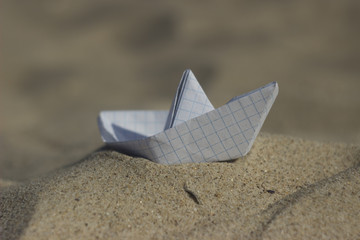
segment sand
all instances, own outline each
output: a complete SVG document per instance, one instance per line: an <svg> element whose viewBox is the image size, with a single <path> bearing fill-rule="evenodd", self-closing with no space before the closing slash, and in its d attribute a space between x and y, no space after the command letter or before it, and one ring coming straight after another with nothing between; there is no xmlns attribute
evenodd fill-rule
<svg viewBox="0 0 360 240"><path fill-rule="evenodd" d="M15 183L2 188L0 205L2 228L2 239L135 239L305 239L313 238L330 239L360 239L360 168L360 146L317 142L278 135L265 134L258 137L251 152L244 158L229 162L179 165L170 166L160 165L141 158L135 158L107 149L101 149L93 153L81 161L29 182L20 184Z"/></svg>

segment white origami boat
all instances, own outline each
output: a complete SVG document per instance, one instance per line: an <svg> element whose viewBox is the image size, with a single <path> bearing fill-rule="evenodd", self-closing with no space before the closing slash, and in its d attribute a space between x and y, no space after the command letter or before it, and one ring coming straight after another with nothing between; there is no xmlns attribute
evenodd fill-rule
<svg viewBox="0 0 360 240"><path fill-rule="evenodd" d="M185 70L173 102L170 111L101 111L98 120L98 124L103 141L108 145L127 154L143 157L162 164L173 164L224 161L238 158L247 154L251 148L278 93L278 86L276 82L271 83L248 93L235 97L224 105L215 110L193 74L190 70Z"/></svg>

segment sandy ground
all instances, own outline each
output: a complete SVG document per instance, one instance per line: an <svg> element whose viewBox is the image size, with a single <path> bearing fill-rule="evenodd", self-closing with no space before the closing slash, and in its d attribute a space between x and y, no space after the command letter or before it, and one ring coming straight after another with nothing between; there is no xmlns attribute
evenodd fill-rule
<svg viewBox="0 0 360 240"><path fill-rule="evenodd" d="M116 238L120 236L172 238L236 238L240 236L257 238L306 237L360 239L356 224L359 220L359 172L360 118L360 32L357 25L360 20L360 4L356 1L292 1L286 2L234 1L182 2L154 1L150 3L129 1L53 1L33 0L24 2L3 0L0 9L0 140L1 230L5 239L24 238L46 238L50 235L60 238L99 237ZM108 109L168 109L182 73L187 67L192 69L215 107L220 106L233 97L273 81L279 82L280 93L261 131L279 135L266 135L259 138L249 156L231 163L217 163L208 165L162 166L107 150L99 150L102 146L96 123L98 111Z"/></svg>
<svg viewBox="0 0 360 240"><path fill-rule="evenodd" d="M250 154L245 158L230 162L203 164L189 164L166 166L153 163L145 159L129 157L120 153L109 150L100 150L92 154L80 162L26 184L5 188L2 193L0 204L3 239L13 239L21 235L21 239L162 239L245 239L356 239L360 238L360 229L358 225L360 218L360 147L350 146L342 144L325 144L275 135L265 135L258 138Z"/></svg>

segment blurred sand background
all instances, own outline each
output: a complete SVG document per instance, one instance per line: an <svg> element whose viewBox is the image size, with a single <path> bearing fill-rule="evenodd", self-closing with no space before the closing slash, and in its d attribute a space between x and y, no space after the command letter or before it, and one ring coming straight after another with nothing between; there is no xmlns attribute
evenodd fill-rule
<svg viewBox="0 0 360 240"><path fill-rule="evenodd" d="M39 0L23 1L3 0L0 7L1 40L1 67L0 172L2 179L23 180L77 161L102 145L97 128L96 119L99 110L124 109L168 109L183 71L191 67L215 107L220 106L234 96L259 87L271 81L279 81L280 93L262 131L295 136L314 140L353 143L360 144L360 30L360 5L358 1L185 1L174 2L162 1L47 1Z"/></svg>
<svg viewBox="0 0 360 240"><path fill-rule="evenodd" d="M351 0L335 1L147 1L85 1L3 0L0 5L0 232L1 239L145 239L237 239L241 238L264 239L336 239L359 239L360 205L360 29L360 2ZM273 81L279 82L279 95L249 155L234 162L164 166L139 158L134 158L104 148L97 127L96 118L100 110L141 109L168 109L183 71L187 68L192 69L215 107L220 106L233 97Z"/></svg>

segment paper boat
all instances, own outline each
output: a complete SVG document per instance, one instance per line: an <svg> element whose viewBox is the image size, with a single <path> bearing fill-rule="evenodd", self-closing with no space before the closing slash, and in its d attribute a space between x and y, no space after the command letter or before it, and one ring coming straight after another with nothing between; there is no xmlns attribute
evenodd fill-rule
<svg viewBox="0 0 360 240"><path fill-rule="evenodd" d="M233 98L224 105L215 110L193 74L190 70L186 70L183 75L171 107L169 111L101 111L98 120L98 124L103 141L113 148L130 155L143 157L155 162L163 164L173 164L224 161L238 158L246 155L250 150L278 93L278 84L274 82L250 92Z"/></svg>

